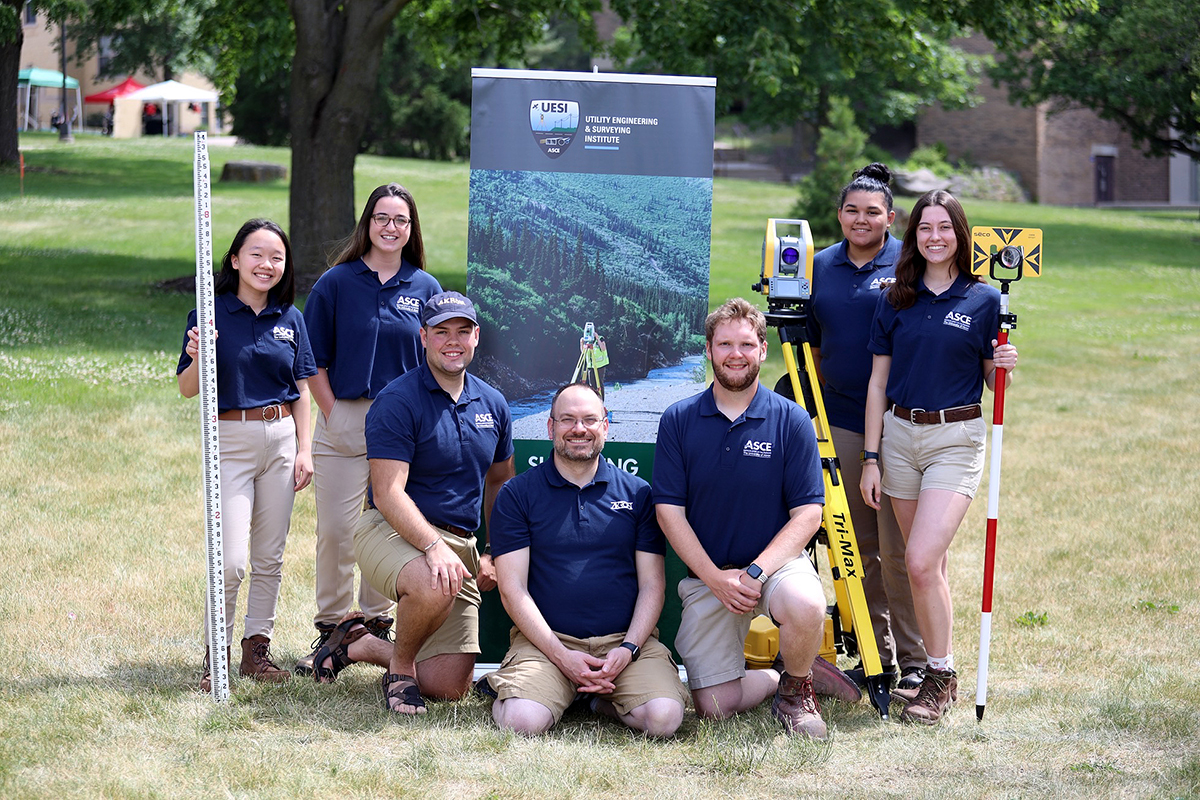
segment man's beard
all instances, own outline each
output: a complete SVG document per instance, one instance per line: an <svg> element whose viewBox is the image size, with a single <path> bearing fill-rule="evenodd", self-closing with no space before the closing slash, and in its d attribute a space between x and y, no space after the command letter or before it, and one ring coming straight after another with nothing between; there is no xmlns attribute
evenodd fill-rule
<svg viewBox="0 0 1200 800"><path fill-rule="evenodd" d="M591 446L586 452L582 453L578 451L573 452L568 449L565 439L556 439L554 442L554 450L557 455L565 460L578 463L588 462L596 458L602 450L603 444L598 438L594 438L591 442Z"/></svg>
<svg viewBox="0 0 1200 800"><path fill-rule="evenodd" d="M741 379L736 381L727 374L723 368L714 363L713 367L715 380L726 390L736 392L745 390L757 382L760 369L759 363L749 362L747 371Z"/></svg>

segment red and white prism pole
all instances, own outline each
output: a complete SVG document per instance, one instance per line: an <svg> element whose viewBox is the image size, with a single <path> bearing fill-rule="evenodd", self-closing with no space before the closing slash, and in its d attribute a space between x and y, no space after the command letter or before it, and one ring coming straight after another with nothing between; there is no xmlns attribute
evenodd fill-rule
<svg viewBox="0 0 1200 800"><path fill-rule="evenodd" d="M991 455L989 471L988 504L988 516L986 530L985 555L978 669L977 674L976 707L977 720L982 720L986 704L987 683L990 649L991 619L1000 486L1005 388L1008 370L997 367L995 378ZM998 346L1008 344L1008 332L1015 324L1015 316L1008 315L1008 282L1004 281L1001 288L1000 327L997 338Z"/></svg>

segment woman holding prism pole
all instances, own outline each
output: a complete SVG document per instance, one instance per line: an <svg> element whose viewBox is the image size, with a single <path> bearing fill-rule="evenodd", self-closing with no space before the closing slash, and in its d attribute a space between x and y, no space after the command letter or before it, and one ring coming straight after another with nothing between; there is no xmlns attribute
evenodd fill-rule
<svg viewBox="0 0 1200 800"><path fill-rule="evenodd" d="M957 697L957 679L952 651L952 610L948 579L948 549L979 485L982 475L986 428L980 403L984 384L994 391L997 366L1006 370L1009 383L1017 362L1017 350L1012 344L997 345L999 291L971 273L970 230L962 206L950 193L938 190L923 195L913 209L896 266L896 284L878 301L868 347L873 355L866 405L863 466L860 486L865 502L875 509L889 498L906 544L906 562L917 621L928 656L924 680L901 714L901 720L935 725Z"/></svg>

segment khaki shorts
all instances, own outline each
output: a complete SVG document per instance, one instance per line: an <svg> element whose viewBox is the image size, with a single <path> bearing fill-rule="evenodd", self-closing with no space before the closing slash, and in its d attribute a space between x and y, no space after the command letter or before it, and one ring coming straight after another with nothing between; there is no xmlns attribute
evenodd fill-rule
<svg viewBox="0 0 1200 800"><path fill-rule="evenodd" d="M453 549L472 576L464 580L460 591L455 598L448 618L424 644L416 656L417 663L436 655L456 653L479 653L478 619L481 596L475 578L481 568L475 537L464 538L441 529L443 541ZM367 508L359 519L354 535L355 553L363 578L373 587L393 601L398 601L396 586L401 570L412 560L424 555L422 551L414 547L396 532L377 509Z"/></svg>
<svg viewBox="0 0 1200 800"><path fill-rule="evenodd" d="M915 424L908 420L896 417L890 409L884 415L882 440L880 445L881 481L883 494L903 500L916 500L924 489L945 489L973 498L980 484L983 470L986 424L982 417L966 421L932 424Z"/></svg>
<svg viewBox="0 0 1200 800"><path fill-rule="evenodd" d="M788 563L771 575L764 586L759 602L754 611L739 615L730 612L699 578L685 578L678 584L678 593L683 604L679 629L674 642L687 670L689 688L693 691L737 680L745 676L745 640L754 616L769 615L770 600L778 586L791 581L813 581L821 592L818 574L808 556L804 554Z"/></svg>
<svg viewBox="0 0 1200 800"><path fill-rule="evenodd" d="M576 685L514 626L510 634L510 647L498 671L488 676L489 683L496 692L499 700L518 698L537 702L550 710L556 724L576 696ZM616 678L614 692L605 696L623 716L652 699L663 698L675 699L686 707L687 695L669 650L657 640L657 631L642 647L638 660L629 664ZM625 640L624 633L582 639L555 633L561 643L570 650L584 652L601 659Z"/></svg>

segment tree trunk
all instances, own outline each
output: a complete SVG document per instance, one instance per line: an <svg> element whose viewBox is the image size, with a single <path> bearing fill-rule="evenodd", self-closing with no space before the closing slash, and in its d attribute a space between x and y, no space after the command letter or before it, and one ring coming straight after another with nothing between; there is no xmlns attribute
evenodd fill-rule
<svg viewBox="0 0 1200 800"><path fill-rule="evenodd" d="M20 55L23 43L23 0L0 0L0 4L11 7L16 26L15 39L7 42L0 41L0 107L4 114L0 128L0 164L16 164L19 159L19 144L18 125L13 125L14 117L10 116L17 107L17 80L20 69ZM23 106L19 111L24 112Z"/></svg>
<svg viewBox="0 0 1200 800"><path fill-rule="evenodd" d="M379 61L386 35L395 17L408 0L344 0L340 4L329 0L288 0L295 24L296 51L292 67L290 123L292 157L289 226L299 286L309 286L325 268L328 251L352 232L356 219L354 203L354 164L376 88Z"/></svg>

